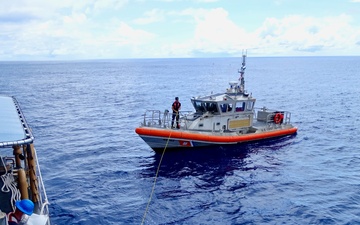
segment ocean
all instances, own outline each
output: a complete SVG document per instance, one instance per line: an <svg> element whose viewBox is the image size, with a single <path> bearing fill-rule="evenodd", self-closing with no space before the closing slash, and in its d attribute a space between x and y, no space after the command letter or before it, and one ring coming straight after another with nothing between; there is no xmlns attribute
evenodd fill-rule
<svg viewBox="0 0 360 225"><path fill-rule="evenodd" d="M225 91L229 82L240 78L237 72L241 65L241 58L151 59L135 59L68 61L0 62L0 94L15 96L19 102L35 137L35 145L50 205L51 221L53 225L80 224L84 225L131 224L340 224L360 224L360 96L359 79L360 57L253 57L249 54L245 76L246 88L257 100L255 106L291 111L291 122L298 127L298 135L272 140L226 147L195 149L174 152L166 151L162 160L154 188L155 176L162 154L156 154L134 131L139 124L146 109L170 110L174 97L179 97L183 111L191 110L190 97Z"/></svg>

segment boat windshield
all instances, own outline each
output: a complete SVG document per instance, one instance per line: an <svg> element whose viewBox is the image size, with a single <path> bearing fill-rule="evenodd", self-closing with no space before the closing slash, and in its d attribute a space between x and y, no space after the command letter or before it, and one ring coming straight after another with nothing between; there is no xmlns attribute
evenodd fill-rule
<svg viewBox="0 0 360 225"><path fill-rule="evenodd" d="M248 111L252 111L253 110L254 102L252 101L248 101L244 102L236 102L236 112Z"/></svg>
<svg viewBox="0 0 360 225"><path fill-rule="evenodd" d="M193 101L193 105L197 113L206 113L204 112L218 113L218 107L216 102L209 102L197 101Z"/></svg>
<svg viewBox="0 0 360 225"><path fill-rule="evenodd" d="M233 108L233 104L229 103L222 103L221 105L220 103L220 108L222 113L232 112Z"/></svg>

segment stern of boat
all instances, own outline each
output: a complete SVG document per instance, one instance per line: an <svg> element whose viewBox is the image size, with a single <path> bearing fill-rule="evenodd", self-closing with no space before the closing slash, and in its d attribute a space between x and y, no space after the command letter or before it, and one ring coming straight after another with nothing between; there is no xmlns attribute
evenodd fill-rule
<svg viewBox="0 0 360 225"><path fill-rule="evenodd" d="M262 108L257 108L255 109L254 118L253 129L255 132L259 132L277 129L287 129L295 127L291 124L291 113L287 111L279 110L274 110L264 107Z"/></svg>

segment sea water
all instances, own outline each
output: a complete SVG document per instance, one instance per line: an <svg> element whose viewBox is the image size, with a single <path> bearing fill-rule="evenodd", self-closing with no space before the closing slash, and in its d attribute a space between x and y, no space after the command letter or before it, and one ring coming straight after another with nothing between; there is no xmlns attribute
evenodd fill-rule
<svg viewBox="0 0 360 225"><path fill-rule="evenodd" d="M191 110L190 97L225 91L229 81L236 81L239 77L238 70L241 66L241 58L165 59L142 59L87 61L0 62L0 94L16 96L35 136L35 144L47 193L50 203L51 222L58 225L79 224L232 224L359 224L360 182L360 94L359 81L360 57L272 57L258 58L248 57L245 76L246 88L257 100L256 106L291 111L291 122L298 127L298 135L257 143L240 144L233 147L221 147L171 152L167 150L163 157L153 152L133 130L139 125L146 109L170 110L174 97L179 96L183 111Z"/></svg>

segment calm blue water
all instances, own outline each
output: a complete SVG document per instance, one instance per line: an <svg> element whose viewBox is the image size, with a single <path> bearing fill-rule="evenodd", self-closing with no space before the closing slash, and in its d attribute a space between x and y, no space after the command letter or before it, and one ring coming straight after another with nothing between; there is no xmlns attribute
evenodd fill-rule
<svg viewBox="0 0 360 225"><path fill-rule="evenodd" d="M247 59L246 88L257 100L256 106L288 110L292 112L292 122L300 128L296 136L266 142L240 145L230 148L213 148L195 151L166 152L161 165L153 196L143 224L360 224L360 96L359 79L360 57L339 57L253 58ZM140 123L145 109L170 109L174 96L179 96L183 110L192 110L189 99L194 96L225 91L230 81L239 79L237 71L240 66L241 58L225 58L221 59L164 59L60 62L0 62L0 94L13 95L17 97L36 138L35 143L49 200L52 223L60 225L77 224L141 224L151 192L161 155L155 154L133 131Z"/></svg>

